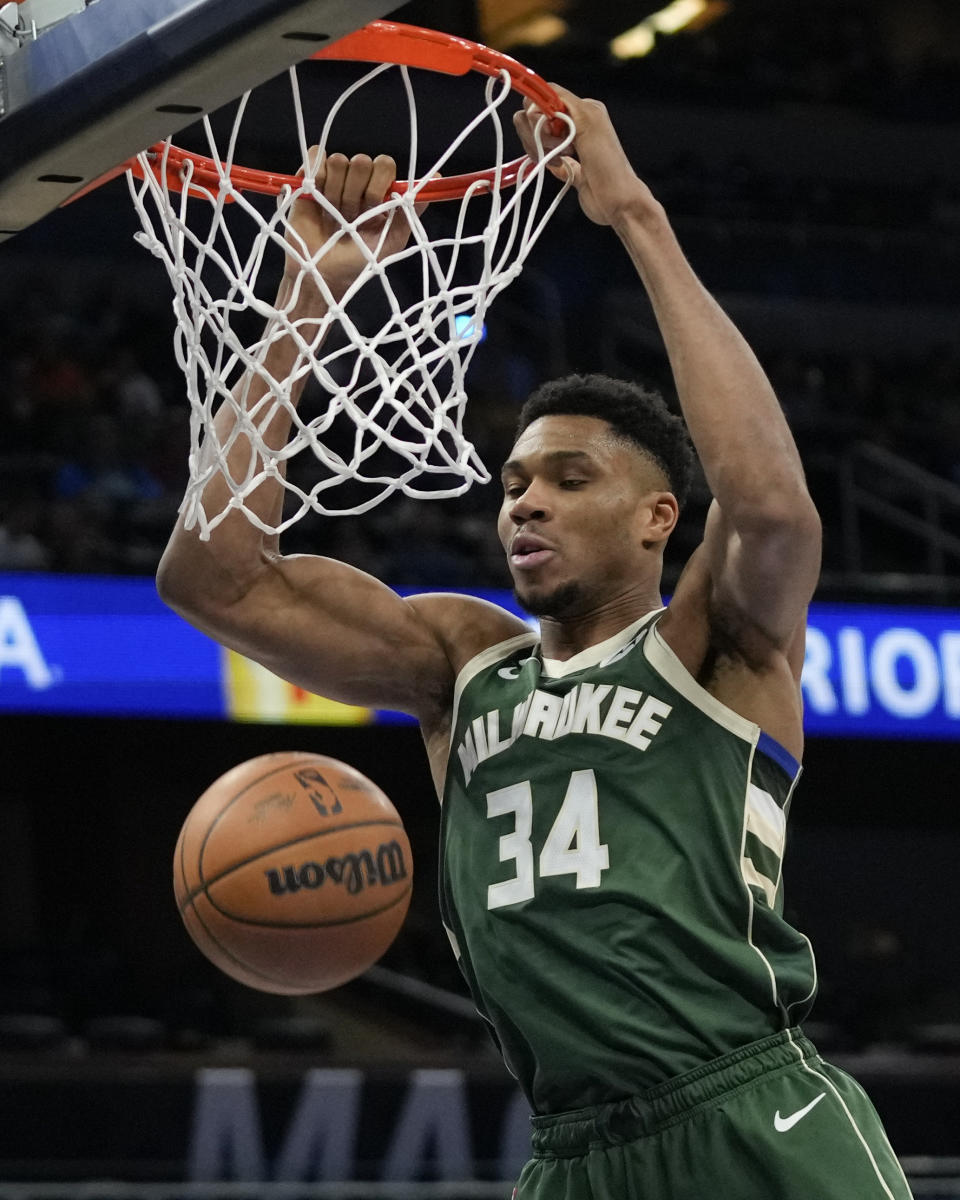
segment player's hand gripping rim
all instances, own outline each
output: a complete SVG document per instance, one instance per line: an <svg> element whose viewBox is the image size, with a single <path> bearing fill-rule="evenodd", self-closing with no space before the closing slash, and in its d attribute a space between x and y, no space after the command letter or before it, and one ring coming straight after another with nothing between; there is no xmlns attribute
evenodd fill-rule
<svg viewBox="0 0 960 1200"><path fill-rule="evenodd" d="M575 129L572 147L574 154L563 153L547 167L555 177L571 184L577 190L583 211L595 224L616 225L627 210L656 203L648 187L637 175L630 163L604 104L592 99L585 99L556 84L550 84L562 101ZM528 155L537 156L537 136L545 154L557 148L564 139L550 131L541 110L527 97L522 107L514 116L515 128Z"/></svg>
<svg viewBox="0 0 960 1200"><path fill-rule="evenodd" d="M319 273L335 296L342 295L370 262L381 261L403 251L413 233L408 208L391 190L398 174L396 163L392 156L357 154L349 158L341 153L327 154L314 145L297 175L312 182L294 200L288 222L285 276L292 281L305 273ZM428 206L425 202L412 207L417 219Z"/></svg>

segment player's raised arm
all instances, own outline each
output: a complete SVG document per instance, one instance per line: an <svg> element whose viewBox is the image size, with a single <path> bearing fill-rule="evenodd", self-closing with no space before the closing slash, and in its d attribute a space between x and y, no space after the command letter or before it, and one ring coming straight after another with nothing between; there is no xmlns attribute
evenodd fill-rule
<svg viewBox="0 0 960 1200"><path fill-rule="evenodd" d="M734 635L782 651L794 645L820 570L820 523L805 482L799 455L770 383L745 340L697 278L681 250L661 205L633 170L603 105L557 88L576 125L576 159L566 158L563 169L571 172L584 212L594 222L612 226L631 256L652 303L670 361L683 414L715 500L703 544L674 598L683 603L685 586L709 592L712 619L727 618ZM518 114L519 133L528 140L530 113Z"/></svg>
<svg viewBox="0 0 960 1200"><path fill-rule="evenodd" d="M421 717L433 711L452 688L452 672L438 628L444 615L427 601L408 603L379 581L344 563L309 555L282 556L275 536L264 534L240 511L233 511L203 540L179 520L159 566L158 589L163 599L188 620L223 643L251 657L298 685L344 702L400 708ZM380 203L395 179L395 163L387 157L332 155L314 165L318 188L349 222ZM270 391L267 376L296 404L306 375L285 385L305 351L291 335L268 339L257 369L244 375L234 392L238 407L252 408ZM306 345L317 339L312 319L320 320L326 311L325 299L307 271L301 274L296 256L290 253L276 305L299 330ZM309 260L339 227L318 203L301 197L293 214L291 243ZM365 254L346 236L322 256L321 271L334 300L341 299L362 269ZM226 402L216 417L220 446L229 445L227 468L234 479L242 478L255 451L242 432L230 443L235 407ZM410 230L397 216L384 237L383 218L374 218L357 227L364 241L385 256L403 248ZM283 483L268 477L244 503L270 526L277 526L283 499ZM271 424L261 433L264 443L277 450L285 446L292 421L287 406L277 403ZM206 512L227 508L232 494L218 471L202 495Z"/></svg>

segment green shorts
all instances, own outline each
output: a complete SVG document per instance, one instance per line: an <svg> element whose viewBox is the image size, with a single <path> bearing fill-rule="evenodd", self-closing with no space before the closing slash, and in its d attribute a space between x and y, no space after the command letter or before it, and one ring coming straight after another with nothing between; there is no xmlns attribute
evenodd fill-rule
<svg viewBox="0 0 960 1200"><path fill-rule="evenodd" d="M813 1045L796 1028L752 1044L636 1097L567 1113L533 1118L533 1157L524 1167L514 1194L517 1200L881 1200L911 1200L910 1189L876 1112L862 1088L848 1074L822 1061Z"/></svg>

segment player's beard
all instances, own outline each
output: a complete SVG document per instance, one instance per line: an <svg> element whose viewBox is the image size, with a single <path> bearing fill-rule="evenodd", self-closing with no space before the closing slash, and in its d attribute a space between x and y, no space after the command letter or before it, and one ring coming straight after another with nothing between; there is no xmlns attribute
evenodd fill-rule
<svg viewBox="0 0 960 1200"><path fill-rule="evenodd" d="M578 582L572 581L560 585L548 593L532 590L524 594L518 588L514 588L514 596L518 604L533 616L559 618L572 615L582 608L584 599L583 591Z"/></svg>

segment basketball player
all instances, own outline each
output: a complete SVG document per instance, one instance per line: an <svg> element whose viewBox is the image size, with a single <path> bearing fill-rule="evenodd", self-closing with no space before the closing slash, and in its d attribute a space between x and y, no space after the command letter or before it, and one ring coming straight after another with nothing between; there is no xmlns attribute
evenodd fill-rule
<svg viewBox="0 0 960 1200"><path fill-rule="evenodd" d="M685 421L714 497L703 536L665 609L659 595L663 551L677 518L691 463L686 434L658 397L614 380L577 377L546 384L529 400L505 466L499 530L519 600L540 619L540 637L507 612L474 598L439 594L405 598L345 563L305 555L285 556L241 514L233 513L205 542L178 526L160 566L160 594L196 626L299 686L348 703L404 710L419 718L442 806L442 915L474 997L534 1109L533 1156L518 1181L517 1200L882 1200L906 1200L910 1191L870 1102L854 1080L822 1060L797 1027L812 1005L817 983L811 945L783 919L781 877L785 824L802 754L801 672L807 607L819 572L820 529L797 452L771 387L751 351L686 263L663 210L629 164L604 107L559 90L577 128L575 154L554 170L572 176L585 216L617 234L647 289L669 356ZM379 203L395 176L392 159L332 155L318 166L317 183L348 220ZM322 266L333 295L342 296L361 266L360 251L346 242ZM333 227L320 207L301 199L294 224L308 249L325 242ZM281 380L297 359L293 344L281 338L269 349L264 368ZM260 516L277 523L281 488L268 482L254 495ZM302 284L293 315L306 321L324 311L318 291ZM208 512L224 508L230 493L214 481L203 499ZM535 113L528 104L516 124L528 148ZM279 413L268 437L283 447L289 420ZM250 452L239 438L231 453L239 476ZM385 251L402 248L408 230L391 228ZM256 376L245 381L249 404L264 393ZM360 228L372 247L381 231L373 220ZM279 302L297 286L292 262Z"/></svg>

